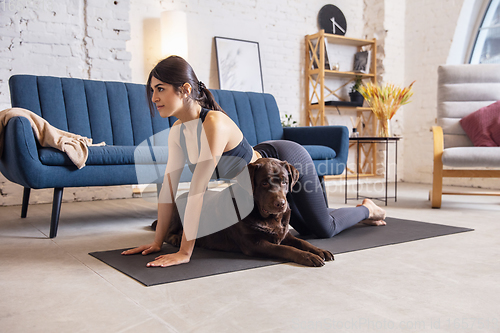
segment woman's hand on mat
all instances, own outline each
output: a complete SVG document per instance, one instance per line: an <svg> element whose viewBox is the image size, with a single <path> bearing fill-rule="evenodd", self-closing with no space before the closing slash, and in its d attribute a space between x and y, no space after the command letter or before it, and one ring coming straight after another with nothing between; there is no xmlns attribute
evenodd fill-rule
<svg viewBox="0 0 500 333"><path fill-rule="evenodd" d="M180 264L187 263L190 261L190 255L183 253L179 251L179 252L175 253L158 256L153 262L149 262L146 267L166 267Z"/></svg>
<svg viewBox="0 0 500 333"><path fill-rule="evenodd" d="M155 243L151 243L153 244L145 245L133 249L127 250L122 252L123 255L127 255L141 253L142 251L142 255L146 255L151 253L158 252L161 250L161 246Z"/></svg>

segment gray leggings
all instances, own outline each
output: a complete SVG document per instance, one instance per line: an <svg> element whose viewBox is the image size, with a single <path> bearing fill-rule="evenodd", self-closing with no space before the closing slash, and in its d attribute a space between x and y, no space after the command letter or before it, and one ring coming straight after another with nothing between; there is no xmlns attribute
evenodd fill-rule
<svg viewBox="0 0 500 333"><path fill-rule="evenodd" d="M276 158L282 161L286 161L296 168L299 172L299 179L292 189L287 195L288 202L292 211L291 215L290 224L294 229L302 235L314 234L317 238L330 238L347 228L369 217L369 210L364 206L336 209L328 208L324 196L320 182L312 159L306 149L299 144L295 142L287 140L271 140L262 142L253 147L255 151L259 152L263 157L272 158Z"/></svg>

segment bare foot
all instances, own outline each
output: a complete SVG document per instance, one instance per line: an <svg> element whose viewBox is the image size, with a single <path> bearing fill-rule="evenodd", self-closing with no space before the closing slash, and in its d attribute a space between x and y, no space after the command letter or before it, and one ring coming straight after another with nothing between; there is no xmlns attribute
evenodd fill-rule
<svg viewBox="0 0 500 333"><path fill-rule="evenodd" d="M382 220L374 220L366 219L359 222L368 225L377 226L381 226L386 225L386 222Z"/></svg>
<svg viewBox="0 0 500 333"><path fill-rule="evenodd" d="M378 206L371 200L367 198L363 200L362 204L357 205L357 207L362 205L368 208L369 212L369 218L360 222L362 223L370 225L380 226L382 225L386 225L386 222L384 220L386 216L386 214L385 210Z"/></svg>

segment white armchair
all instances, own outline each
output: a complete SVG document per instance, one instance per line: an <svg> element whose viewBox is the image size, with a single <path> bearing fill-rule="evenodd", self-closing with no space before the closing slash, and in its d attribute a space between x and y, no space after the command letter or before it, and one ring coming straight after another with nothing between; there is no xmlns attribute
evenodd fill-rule
<svg viewBox="0 0 500 333"><path fill-rule="evenodd" d="M500 100L500 64L485 64L481 65L447 65L438 67L438 100L437 115L438 125L432 128L434 139L434 159L433 182L431 193L432 208L441 208L442 194L465 194L457 192L442 192L443 177L457 177L500 178L500 147L475 147L466 134L459 123L460 119L481 108Z"/></svg>

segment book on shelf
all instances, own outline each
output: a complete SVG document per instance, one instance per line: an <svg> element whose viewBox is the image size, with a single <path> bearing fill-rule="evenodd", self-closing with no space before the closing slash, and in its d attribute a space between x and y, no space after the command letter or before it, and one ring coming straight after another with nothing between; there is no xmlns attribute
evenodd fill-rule
<svg viewBox="0 0 500 333"><path fill-rule="evenodd" d="M318 65L314 57L313 56L312 50L317 48L317 58L319 63L320 57L320 51L319 47L315 48L318 41L317 39L315 40L311 40L312 47L309 51L311 62L311 69L317 69ZM330 60L328 48L328 44L326 39L326 37L324 41L325 47L325 61L324 68L327 70L331 70Z"/></svg>

